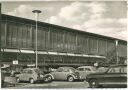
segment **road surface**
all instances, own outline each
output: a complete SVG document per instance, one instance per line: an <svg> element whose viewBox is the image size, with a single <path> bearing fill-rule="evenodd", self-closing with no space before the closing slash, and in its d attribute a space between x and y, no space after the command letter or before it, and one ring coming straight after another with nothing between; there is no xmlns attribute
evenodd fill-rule
<svg viewBox="0 0 128 90"><path fill-rule="evenodd" d="M87 82L79 81L74 82L60 81L54 81L50 83L41 83L43 82L33 84L27 83L23 83L23 82L18 84L14 87L5 87L8 88L18 88L16 89L25 88L88 88L89 86Z"/></svg>

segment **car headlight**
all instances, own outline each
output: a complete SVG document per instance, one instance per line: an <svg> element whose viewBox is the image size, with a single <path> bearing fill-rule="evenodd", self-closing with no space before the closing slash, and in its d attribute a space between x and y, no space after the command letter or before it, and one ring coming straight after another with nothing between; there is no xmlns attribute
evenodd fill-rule
<svg viewBox="0 0 128 90"><path fill-rule="evenodd" d="M75 77L78 77L76 74Z"/></svg>
<svg viewBox="0 0 128 90"><path fill-rule="evenodd" d="M74 74L73 74L77 79L78 75Z"/></svg>
<svg viewBox="0 0 128 90"><path fill-rule="evenodd" d="M45 75L40 75L41 78L45 77L43 76Z"/></svg>

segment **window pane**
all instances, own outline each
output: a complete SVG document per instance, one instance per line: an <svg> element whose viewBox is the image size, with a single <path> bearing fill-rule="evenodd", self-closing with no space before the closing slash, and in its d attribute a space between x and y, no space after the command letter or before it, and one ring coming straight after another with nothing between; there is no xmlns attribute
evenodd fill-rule
<svg viewBox="0 0 128 90"><path fill-rule="evenodd" d="M84 68L80 68L77 70L81 71L84 71Z"/></svg>

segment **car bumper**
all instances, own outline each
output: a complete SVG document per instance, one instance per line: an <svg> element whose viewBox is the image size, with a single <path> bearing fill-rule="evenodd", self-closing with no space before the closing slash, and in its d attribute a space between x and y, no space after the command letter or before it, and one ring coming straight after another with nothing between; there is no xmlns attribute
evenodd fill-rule
<svg viewBox="0 0 128 90"><path fill-rule="evenodd" d="M7 76L9 77L5 77L4 82L12 84L15 84L16 82L16 78L14 77Z"/></svg>
<svg viewBox="0 0 128 90"><path fill-rule="evenodd" d="M41 81L45 80L46 77L39 77L38 76L37 81Z"/></svg>
<svg viewBox="0 0 128 90"><path fill-rule="evenodd" d="M81 78L81 76L77 77L79 76L73 78L76 80L80 80Z"/></svg>
<svg viewBox="0 0 128 90"><path fill-rule="evenodd" d="M41 79L37 79L37 81L42 81L46 79L43 78L39 78Z"/></svg>

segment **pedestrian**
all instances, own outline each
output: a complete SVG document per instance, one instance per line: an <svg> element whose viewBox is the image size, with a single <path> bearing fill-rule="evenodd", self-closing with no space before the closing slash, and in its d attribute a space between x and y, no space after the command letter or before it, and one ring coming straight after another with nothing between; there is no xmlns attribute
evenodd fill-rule
<svg viewBox="0 0 128 90"><path fill-rule="evenodd" d="M11 76L15 76L14 73L15 75L15 71L13 69L11 72Z"/></svg>

